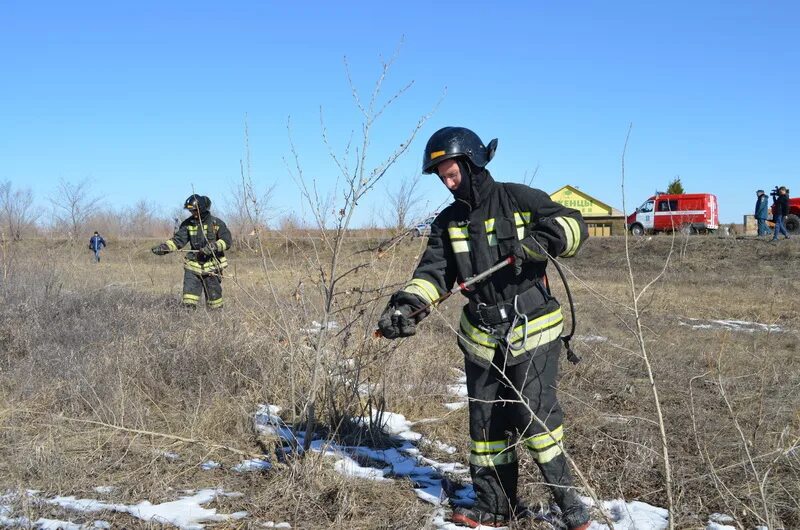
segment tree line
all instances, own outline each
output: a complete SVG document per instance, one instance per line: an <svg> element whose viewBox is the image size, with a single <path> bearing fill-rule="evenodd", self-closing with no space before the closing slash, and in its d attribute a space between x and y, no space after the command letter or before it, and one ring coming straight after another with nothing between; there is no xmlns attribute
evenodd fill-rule
<svg viewBox="0 0 800 530"><path fill-rule="evenodd" d="M90 236L95 230L110 238L141 237L159 238L168 236L187 215L178 205L167 212L154 203L143 198L128 206L112 206L100 195L95 192L89 179L74 182L61 179L53 193L37 202L30 187L15 186L10 180L0 181L0 240L17 241L29 238L51 237L61 239L79 239ZM312 225L294 210L282 212L272 204L274 185L257 191L251 182L244 181L232 188L228 196L215 199L214 208L239 238L246 238L258 229L291 232L310 230ZM394 232L402 232L428 214L417 190L419 175L412 178L403 178L394 186L385 188L385 201L361 227L368 229L389 229ZM335 199L331 196L330 201L330 210Z"/></svg>

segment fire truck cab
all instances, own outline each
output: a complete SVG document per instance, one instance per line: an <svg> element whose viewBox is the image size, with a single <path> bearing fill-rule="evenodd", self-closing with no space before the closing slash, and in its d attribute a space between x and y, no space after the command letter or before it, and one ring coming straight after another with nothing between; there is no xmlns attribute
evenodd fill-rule
<svg viewBox="0 0 800 530"><path fill-rule="evenodd" d="M719 226L719 216L717 198L714 194L702 193L698 194L658 194L651 197L627 217L627 226L633 235L640 236L646 233L653 233L663 231L709 232L716 230Z"/></svg>

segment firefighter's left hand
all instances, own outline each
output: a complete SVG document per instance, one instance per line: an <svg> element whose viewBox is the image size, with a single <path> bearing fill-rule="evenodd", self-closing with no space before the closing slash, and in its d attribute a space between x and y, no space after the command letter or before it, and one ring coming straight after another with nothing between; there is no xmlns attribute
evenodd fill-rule
<svg viewBox="0 0 800 530"><path fill-rule="evenodd" d="M526 245L518 241L514 248L513 254L515 259L514 264L514 269L515 275L519 276L522 272L523 263L528 262L540 262L547 261L547 257ZM535 241L532 246L538 247L535 250L540 250Z"/></svg>
<svg viewBox="0 0 800 530"><path fill-rule="evenodd" d="M212 256L217 252L216 246L209 241L205 246L197 250L198 256L203 257L203 256L208 257Z"/></svg>

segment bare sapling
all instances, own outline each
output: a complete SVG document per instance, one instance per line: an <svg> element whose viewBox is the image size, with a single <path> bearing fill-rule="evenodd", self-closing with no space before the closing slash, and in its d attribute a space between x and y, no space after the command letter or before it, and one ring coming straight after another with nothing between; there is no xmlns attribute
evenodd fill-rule
<svg viewBox="0 0 800 530"><path fill-rule="evenodd" d="M413 80L387 98L383 99L383 86L397 53L387 61L383 61L381 71L368 98L364 100L354 84L346 58L345 67L353 101L362 118L357 134L349 138L342 152L337 152L329 135L321 109L322 140L336 169L336 184L330 194L322 194L315 179L310 181L304 174L298 151L293 141L290 126L289 133L293 165L287 164L291 176L297 184L304 200L311 209L320 234L325 254L314 248L310 270L316 270L318 275L316 282L321 291L321 303L318 312L319 329L311 345L313 357L308 393L301 411L306 423L305 450L309 448L317 422L316 410L321 388L333 382L324 375L340 373L329 347L334 337L332 326L352 327L353 321L333 324L337 300L349 290L339 288L348 277L371 265L371 260L346 268L342 267L344 242L348 239L358 202L381 181L387 172L406 151L427 119L428 114L419 118L397 148L370 167L371 149L374 126L395 101L412 88ZM335 201L333 221L328 225L326 197L333 197ZM365 313L355 307L349 318L360 318ZM360 341L368 341L369 334L363 332ZM347 340L353 336L345 333L342 340ZM339 314L339 323L347 315ZM342 357L344 353L340 348L337 355ZM326 395L326 402L333 403Z"/></svg>

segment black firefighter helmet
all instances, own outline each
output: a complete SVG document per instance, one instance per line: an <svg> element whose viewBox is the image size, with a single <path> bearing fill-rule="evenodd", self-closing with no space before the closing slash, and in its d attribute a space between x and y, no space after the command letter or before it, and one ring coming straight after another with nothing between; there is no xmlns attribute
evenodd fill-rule
<svg viewBox="0 0 800 530"><path fill-rule="evenodd" d="M201 214L209 211L211 205L211 201L209 197L196 194L191 194L186 200L183 207L194 214Z"/></svg>
<svg viewBox="0 0 800 530"><path fill-rule="evenodd" d="M475 168L484 168L493 157L496 151L498 140L494 138L486 147L474 131L461 127L445 127L435 132L428 141L425 150L423 162L423 173L429 174L435 172L437 165L446 160L462 156L467 158Z"/></svg>

